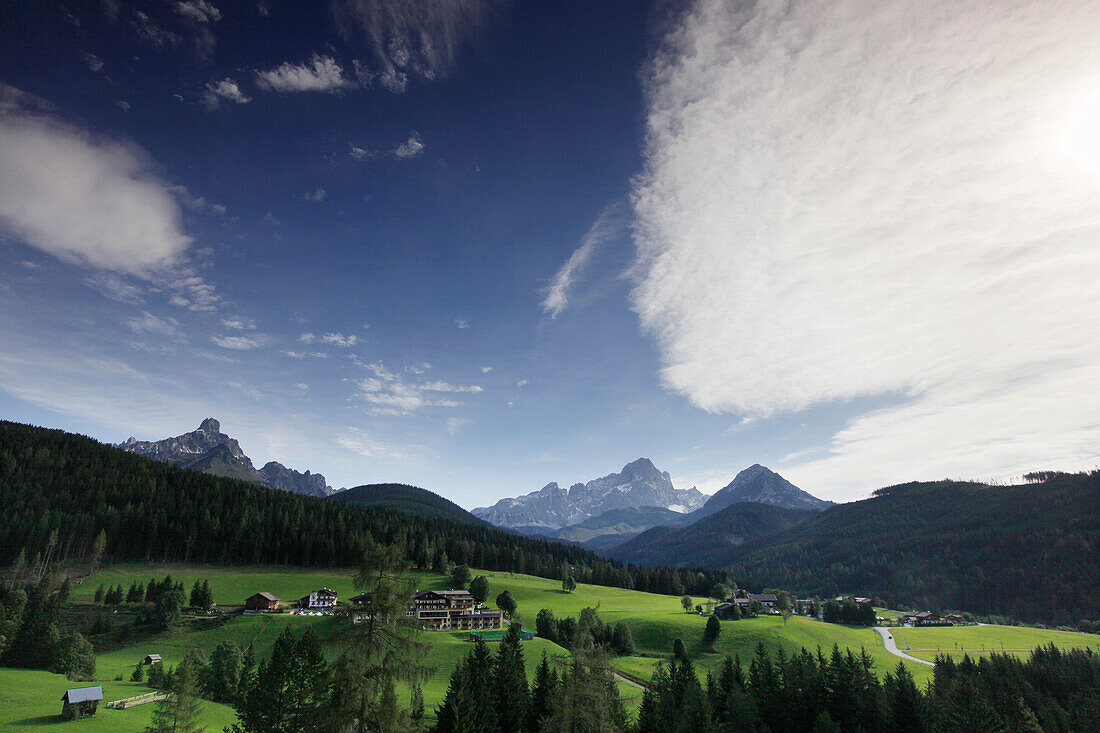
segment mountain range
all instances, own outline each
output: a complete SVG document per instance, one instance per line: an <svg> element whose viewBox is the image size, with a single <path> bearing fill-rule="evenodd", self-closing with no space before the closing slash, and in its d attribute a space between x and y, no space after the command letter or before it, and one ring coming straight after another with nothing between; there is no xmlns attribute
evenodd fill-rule
<svg viewBox="0 0 1100 733"><path fill-rule="evenodd" d="M623 467L622 471L583 483L575 483L566 492L554 481L539 490L519 497L502 499L491 507L473 508L474 515L498 526L529 530L554 530L581 522L610 510L631 507L658 507L678 512L690 512L704 505L706 497L694 487L684 490L674 488L668 472L659 471L649 458L640 458Z"/></svg>
<svg viewBox="0 0 1100 733"><path fill-rule="evenodd" d="M220 476L235 478L294 493L323 497L331 495L333 491L322 474L307 472L301 473L272 460L257 471L250 459L242 450L237 440L222 432L219 421L213 418L206 418L195 431L157 441L140 441L132 437L117 446L122 449L139 455Z"/></svg>

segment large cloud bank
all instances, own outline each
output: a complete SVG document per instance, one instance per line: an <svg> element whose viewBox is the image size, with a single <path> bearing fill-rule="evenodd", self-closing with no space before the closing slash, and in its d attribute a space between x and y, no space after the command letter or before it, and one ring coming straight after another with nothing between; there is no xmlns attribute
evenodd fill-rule
<svg viewBox="0 0 1100 733"><path fill-rule="evenodd" d="M665 385L705 410L762 417L865 397L882 397L882 408L856 418L814 459L793 461L786 472L809 487L852 495L891 481L946 476L1005 477L1036 467L1082 468L1096 465L1100 438L1100 136L1100 11L1095 3L951 0L925 3L842 0L734 4L702 0L684 14L649 67L647 166L634 187L639 282L632 297L643 327L659 341Z"/></svg>

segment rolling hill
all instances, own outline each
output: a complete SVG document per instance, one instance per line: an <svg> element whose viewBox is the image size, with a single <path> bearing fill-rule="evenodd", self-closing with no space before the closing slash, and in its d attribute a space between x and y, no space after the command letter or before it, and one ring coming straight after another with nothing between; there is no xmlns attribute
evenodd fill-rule
<svg viewBox="0 0 1100 733"><path fill-rule="evenodd" d="M719 567L727 562L732 550L748 542L763 538L794 526L817 513L812 509L793 509L758 503L743 502L731 505L684 527L656 526L623 543L604 551L605 555L640 565L665 565L681 567Z"/></svg>
<svg viewBox="0 0 1100 733"><path fill-rule="evenodd" d="M456 504L426 489L397 483L383 483L358 486L334 493L331 499L361 506L388 509L416 516L439 518L479 525L487 527L488 523L474 516Z"/></svg>

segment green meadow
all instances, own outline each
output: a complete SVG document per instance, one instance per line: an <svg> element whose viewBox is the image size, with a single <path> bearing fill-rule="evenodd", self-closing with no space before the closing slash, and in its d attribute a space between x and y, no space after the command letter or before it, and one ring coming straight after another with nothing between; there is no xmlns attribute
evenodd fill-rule
<svg viewBox="0 0 1100 733"><path fill-rule="evenodd" d="M106 681L72 683L61 675L29 670L0 669L0 730L16 731L31 727L56 727L60 731L70 731L116 733L122 731L140 731L150 723L155 704L148 704L124 710L107 710L101 702L96 716L67 722L60 719L61 697L67 689L95 684L103 685L104 702L143 694L153 690L139 683ZM227 706L204 701L200 722L210 731L219 731L236 720L233 710Z"/></svg>
<svg viewBox="0 0 1100 733"><path fill-rule="evenodd" d="M1100 635L1066 631L995 625L891 629L899 648L932 653L927 658L934 659L936 651L957 651L986 652L1006 650L1020 650L1026 653L1039 646L1051 643L1061 649L1090 649L1100 651ZM925 658L924 654L913 654Z"/></svg>
<svg viewBox="0 0 1100 733"><path fill-rule="evenodd" d="M501 591L508 589L517 602L519 619L532 631L538 610L549 607L557 617L578 614L585 607L597 608L604 623L624 622L630 628L636 647L636 655L612 659L612 665L630 678L648 680L658 662L669 657L674 640L681 637L701 676L718 667L725 655L737 655L747 667L759 642L771 652L797 653L802 647L830 654L834 644L857 651L863 647L875 662L879 675L895 668L900 659L885 650L878 634L871 629L824 623L804 617L765 616L721 623L721 632L713 650L700 647L706 617L684 613L677 597L582 584L572 593L563 593L557 581L525 575L473 570L472 575L485 575L490 581L489 606ZM113 681L117 675L127 680L134 665L148 653L160 654L170 667L179 663L190 649L211 651L223 640L231 640L242 646L252 645L258 659L266 659L278 634L288 625L297 632L311 627L321 639L328 656L335 659L344 648L340 622L332 617L282 614L234 616L226 623L212 628L181 628L128 643L97 655L97 677L108 701L149 691L143 684ZM225 568L188 565L132 564L106 567L73 589L76 603L91 603L97 585L129 587L131 583L170 575L190 589L195 580L208 580L218 605L240 605L247 596L267 590L288 602L322 586L335 589L343 600L355 594L352 570L321 570L278 567ZM1100 648L1100 636L1002 626L892 629L901 649L909 644L917 657L933 659L937 649L1029 649L1052 642L1061 648ZM84 685L48 673L5 669L0 670L0 730L59 722L60 698L66 688ZM432 646L426 661L435 671L422 687L429 716L445 695L451 672L471 649L465 633L425 632L421 637ZM137 731L149 722L153 704L123 711L101 709L95 718L68 724L79 730ZM549 641L538 638L524 642L525 661L530 675L544 653L551 658L567 659L568 651ZM205 703L203 722L214 732L235 719L229 706ZM415 572L411 578L418 589L451 587L447 577L438 573ZM636 686L620 680L619 689L630 711L636 710L641 694ZM920 685L932 678L930 666L904 662Z"/></svg>

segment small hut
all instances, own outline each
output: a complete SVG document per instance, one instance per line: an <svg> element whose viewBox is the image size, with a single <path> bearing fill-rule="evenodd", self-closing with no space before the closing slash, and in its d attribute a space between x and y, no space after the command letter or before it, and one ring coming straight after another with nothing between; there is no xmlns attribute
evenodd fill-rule
<svg viewBox="0 0 1100 733"><path fill-rule="evenodd" d="M274 611L278 610L279 602L279 598L268 592L259 592L246 599L245 604L245 610L250 611Z"/></svg>
<svg viewBox="0 0 1100 733"><path fill-rule="evenodd" d="M78 717L87 717L95 715L99 701L103 699L102 686L89 686L91 687L76 688L67 690L62 697L63 704L61 716L64 720L71 720Z"/></svg>
<svg viewBox="0 0 1100 733"><path fill-rule="evenodd" d="M143 665L149 665L160 664L162 661L162 657L158 654L150 654L145 657L142 662Z"/></svg>

